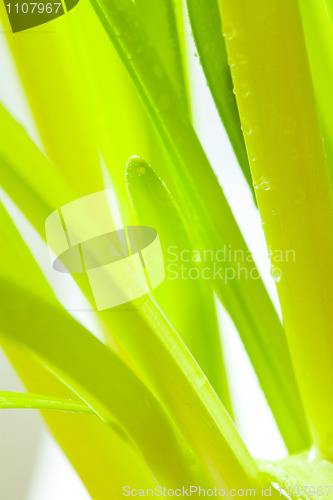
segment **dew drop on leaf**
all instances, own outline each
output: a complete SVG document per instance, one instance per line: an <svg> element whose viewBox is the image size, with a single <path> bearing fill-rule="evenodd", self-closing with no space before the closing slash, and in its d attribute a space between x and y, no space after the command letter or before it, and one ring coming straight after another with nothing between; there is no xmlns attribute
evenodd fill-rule
<svg viewBox="0 0 333 500"><path fill-rule="evenodd" d="M234 31L231 27L227 26L223 31L223 35L227 40L231 40L234 36L235 35Z"/></svg>
<svg viewBox="0 0 333 500"><path fill-rule="evenodd" d="M250 94L250 90L247 84L245 83L242 84L242 85L238 87L237 92L240 96L244 97L248 97Z"/></svg>
<svg viewBox="0 0 333 500"><path fill-rule="evenodd" d="M269 181L266 179L262 178L260 182L260 188L265 191L266 191L270 190L271 186Z"/></svg>
<svg viewBox="0 0 333 500"><path fill-rule="evenodd" d="M244 119L242 122L242 130L245 135L251 135L253 131L249 123Z"/></svg>
<svg viewBox="0 0 333 500"><path fill-rule="evenodd" d="M230 57L228 59L228 63L231 68L234 67L235 67L236 63L234 59Z"/></svg>
<svg viewBox="0 0 333 500"><path fill-rule="evenodd" d="M238 87L233 89L233 93L242 97L247 97L250 95L250 91L248 87L246 85L242 84L243 85L239 86Z"/></svg>

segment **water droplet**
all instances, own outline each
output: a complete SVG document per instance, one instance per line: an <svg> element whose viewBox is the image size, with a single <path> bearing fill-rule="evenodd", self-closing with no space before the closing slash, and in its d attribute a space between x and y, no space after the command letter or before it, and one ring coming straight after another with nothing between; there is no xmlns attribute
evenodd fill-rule
<svg viewBox="0 0 333 500"><path fill-rule="evenodd" d="M249 88L245 87L241 89L240 92L241 96L244 97L248 97L250 95L250 91Z"/></svg>
<svg viewBox="0 0 333 500"><path fill-rule="evenodd" d="M227 40L231 40L234 37L235 33L232 27L228 26L223 29L223 35Z"/></svg>
<svg viewBox="0 0 333 500"><path fill-rule="evenodd" d="M266 179L262 177L260 181L260 188L265 191L266 191L270 190L271 186L269 181Z"/></svg>
<svg viewBox="0 0 333 500"><path fill-rule="evenodd" d="M280 282L282 276L282 272L281 269L280 269L275 266L271 266L270 271L270 273L272 277L275 282Z"/></svg>
<svg viewBox="0 0 333 500"><path fill-rule="evenodd" d="M195 57L199 57L197 52L195 52L194 55Z"/></svg>
<svg viewBox="0 0 333 500"><path fill-rule="evenodd" d="M242 122L242 130L245 135L251 135L253 131L250 125L247 121L248 120L243 119Z"/></svg>
<svg viewBox="0 0 333 500"><path fill-rule="evenodd" d="M242 66L246 64L247 63L247 59L246 58L243 54L239 53L238 54L234 54L233 56L228 58L228 63L231 68L237 67L238 66Z"/></svg>
<svg viewBox="0 0 333 500"><path fill-rule="evenodd" d="M228 57L228 61L229 67L233 68L233 66L234 68L236 64L234 59L230 57Z"/></svg>
<svg viewBox="0 0 333 500"><path fill-rule="evenodd" d="M241 97L246 97L250 95L250 91L248 87L246 85L242 84L242 85L237 87L233 89L233 93L236 95L243 96Z"/></svg>
<svg viewBox="0 0 333 500"><path fill-rule="evenodd" d="M139 177L140 176L144 175L146 171L145 167L140 167L137 169L137 173Z"/></svg>

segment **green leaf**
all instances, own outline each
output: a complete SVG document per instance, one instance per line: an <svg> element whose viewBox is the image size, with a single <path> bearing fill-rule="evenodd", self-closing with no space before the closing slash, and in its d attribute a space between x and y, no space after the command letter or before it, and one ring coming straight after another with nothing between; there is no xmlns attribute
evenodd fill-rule
<svg viewBox="0 0 333 500"><path fill-rule="evenodd" d="M0 162L1 186L8 194L44 239L45 235L45 220L53 211L77 198L77 193L69 187L68 183L62 175L45 157L27 135L25 131L9 114L0 104L0 131L3 139L0 145ZM91 291L87 282L79 275L75 275L83 292L89 300L92 300ZM114 345L114 340L108 328L96 317L110 344ZM20 143L20 148L11 146Z"/></svg>
<svg viewBox="0 0 333 500"><path fill-rule="evenodd" d="M331 49L333 41L333 5L331 0L310 0L299 2L302 18L307 49L312 75L323 136L331 184L333 187L333 128L332 115L333 111L332 100L333 58Z"/></svg>
<svg viewBox="0 0 333 500"><path fill-rule="evenodd" d="M243 474L243 466L251 477L256 477L256 472L251 459L220 401L183 343L155 302L148 296L132 302L129 307L116 309L99 313L98 318L102 319L102 325L109 325L109 330L130 357L145 378L147 384L154 389L156 396L161 399L181 432L208 473L212 474L212 463L216 464L218 474L225 480L225 475L233 479L238 473ZM36 201L34 191L30 192L29 185L26 185L26 196L31 193L30 202L33 207ZM10 193L20 206L21 200L14 188ZM208 426L202 426L201 421L209 422Z"/></svg>
<svg viewBox="0 0 333 500"><path fill-rule="evenodd" d="M86 98L84 80L85 76L82 72L81 63L75 48L72 31L73 17L79 14L81 8L79 4L75 9L75 15L66 15L52 21L52 31L48 31L45 37L45 26L39 26L29 29L28 34L25 32L13 34L9 28L7 14L3 5L0 10L1 19L9 46L15 60L16 66L47 154L51 161L58 167L69 182L78 192L82 196L102 188L102 177L98 152L98 147L93 129L90 125L91 118L94 114L92 104L94 100Z"/></svg>
<svg viewBox="0 0 333 500"><path fill-rule="evenodd" d="M152 0L136 0L135 4L142 22L151 38L151 42L156 46L160 58L163 62L167 73L185 107L187 106L187 96L180 43L177 27L177 23L174 4L168 0L162 0L158 1Z"/></svg>
<svg viewBox="0 0 333 500"><path fill-rule="evenodd" d="M271 463L261 460L257 461L262 477L276 484L280 492L288 494L292 500L298 500L302 498L306 500L314 499L319 500L325 498L329 500L333 500L333 489L332 485L333 469L333 465L322 458L315 450L289 457L276 463Z"/></svg>
<svg viewBox="0 0 333 500"><path fill-rule="evenodd" d="M135 448L125 441L117 426L113 428L98 417L85 413L76 413L57 411L41 410L42 416L52 434L72 464L92 498L98 500L104 500L106 495L110 498L117 498L122 490L124 484L128 484L135 489L139 483L143 487L154 487L156 484L146 464ZM65 397L80 401L76 394L72 391L52 373L48 370L44 364L22 348L19 344L12 342L4 336L1 340L1 346L25 386L29 390L48 391L56 394L58 398Z"/></svg>
<svg viewBox="0 0 333 500"><path fill-rule="evenodd" d="M2 332L10 338L21 344L40 359L114 429L118 428L121 435L125 434L137 446L153 474L163 485L191 484L201 479L200 469L167 415L155 398L140 380L118 357L115 353L95 338L65 312L35 297L36 296L1 278L1 296Z"/></svg>
<svg viewBox="0 0 333 500"><path fill-rule="evenodd" d="M252 179L243 136L236 102L233 87L230 71L228 64L228 59L222 32L221 20L217 0L209 0L209 7L206 0L187 0L187 7L193 35L200 60L204 73L218 112L229 138L240 166L255 199Z"/></svg>
<svg viewBox="0 0 333 500"><path fill-rule="evenodd" d="M140 484L150 487L154 486L154 481L144 461L134 448L114 431L110 426L106 424L99 418L91 418L89 414L84 414L42 411L42 415L50 430L77 472L93 499L104 499L106 495L111 498L118 496L124 484L130 484L134 487ZM0 269L1 275L35 293L41 298L52 304L57 304L53 293L47 284L37 264L8 216L0 204L0 212L1 232L6 244L0 246ZM18 345L2 337L1 346L27 390L36 393L51 393L59 398L66 398L81 404L81 400L37 359L33 357ZM70 324L64 331L70 337Z"/></svg>
<svg viewBox="0 0 333 500"><path fill-rule="evenodd" d="M21 127L0 104L0 131L2 139L0 147L1 186L15 201L19 201L18 205L40 233L44 233L45 220L49 214L63 204L68 203L78 195L69 187L64 178L40 151L27 135L23 127Z"/></svg>
<svg viewBox="0 0 333 500"><path fill-rule="evenodd" d="M168 264L172 250L179 248L187 248L192 250L188 232L177 206L166 186L144 159L139 157L131 157L127 164L126 171L127 188L139 224L153 227L157 230L164 255L167 276L163 283L153 291L153 295L187 346L221 399L228 412L232 414L230 399L222 355L221 344L215 309L213 291L210 283L201 278L193 280L182 278L178 264ZM198 273L202 273L202 266L192 260L191 265L197 269Z"/></svg>
<svg viewBox="0 0 333 500"><path fill-rule="evenodd" d="M94 414L93 410L89 406L61 398L54 397L50 396L27 393L4 391L0 391L0 409L30 409L55 410L68 412L87 413Z"/></svg>
<svg viewBox="0 0 333 500"><path fill-rule="evenodd" d="M326 458L332 459L332 425L333 401L327 397L332 388L333 368L331 361L333 312L332 299L333 261L332 257L333 239L333 201L309 64L305 43L298 1L262 0L220 0L222 14L232 33L242 33L226 40L230 57L241 52L249 63L233 69L232 74L236 89L246 81L251 95L236 94L243 127L247 130L246 139L247 149L255 160L251 164L252 173L257 185L257 198L267 243L271 251L271 274L275 277L282 310L284 324L302 398L311 423L314 438ZM252 71L259 59L261 66L261 72ZM275 28L267 31L267 25ZM290 86L291 81L299 84Z"/></svg>
<svg viewBox="0 0 333 500"><path fill-rule="evenodd" d="M168 172L163 172L162 176L170 187L189 227L198 248L207 248L215 252L229 245L235 253L237 262L225 262L226 267L235 268L239 265L246 267L248 277L255 266L246 259L239 261L239 253L246 257L249 253L232 213L189 120L181 105L155 50L151 45L135 9L135 5L129 0L122 1L121 10L115 1L92 0L93 5L135 84L163 141L170 158ZM298 451L309 444L307 425L298 392L283 329L261 279L245 279L242 272L239 279L234 279L227 283L222 280L214 280L216 291L232 318L244 343L287 446L292 451ZM160 71L151 72L151 68L157 65ZM136 33L137 37L133 40L132 33Z"/></svg>

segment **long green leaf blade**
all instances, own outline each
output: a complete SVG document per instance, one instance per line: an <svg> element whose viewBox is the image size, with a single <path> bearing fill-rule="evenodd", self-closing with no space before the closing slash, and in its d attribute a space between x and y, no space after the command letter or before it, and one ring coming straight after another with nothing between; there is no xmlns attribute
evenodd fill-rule
<svg viewBox="0 0 333 500"><path fill-rule="evenodd" d="M333 58L331 47L333 43L333 9L331 0L310 0L299 2L302 18L305 37L314 86L324 142L331 184L333 187L333 130L332 115L333 111L332 100Z"/></svg>
<svg viewBox="0 0 333 500"><path fill-rule="evenodd" d="M254 192L249 164L240 122L235 96L233 92L233 87L223 35L219 10L217 0L209 0L209 7L206 0L187 0L187 6L194 39L203 70L221 120L227 133L242 171L254 196Z"/></svg>
<svg viewBox="0 0 333 500"><path fill-rule="evenodd" d="M168 416L147 388L113 352L90 334L66 313L41 300L37 300L26 291L3 279L1 279L1 295L2 333L23 345L41 359L106 421L113 425L115 419L121 432L128 436L136 445L144 457L153 474L162 484L171 485L191 484L200 478L200 469L194 465L195 461L184 445ZM70 338L66 331L67 324L71 322L71 333ZM38 325L34 324L33 317L39 317ZM17 314L17 303L20 303L20 315Z"/></svg>
<svg viewBox="0 0 333 500"><path fill-rule="evenodd" d="M90 121L93 114L92 99L86 99L84 81L80 60L76 52L72 34L72 15L67 15L52 22L52 31L45 32L44 25L31 28L29 32L11 33L5 6L1 3L0 8L1 21L22 82L41 137L47 154L51 160L62 172L68 181L78 192L82 196L101 188L102 178L97 143L93 128L90 127ZM78 16L80 11L80 6L78 6Z"/></svg>
<svg viewBox="0 0 333 500"><path fill-rule="evenodd" d="M154 480L142 457L121 437L108 425L99 418L92 418L87 414L42 411L42 415L50 430L77 472L92 497L97 500L104 500L105 496L112 498L118 496L124 484L129 484L135 487L139 483L148 487L154 486ZM56 304L54 294L48 285L32 255L20 236L9 217L0 205L1 234L6 244L0 246L0 269L1 275L33 292L43 299L52 304ZM0 343L6 355L28 392L43 394L51 393L60 398L75 401L80 401L72 391L44 366L41 361L33 357L19 346L7 339L3 338ZM71 325L69 323L64 331L69 337Z"/></svg>
<svg viewBox="0 0 333 500"><path fill-rule="evenodd" d="M230 399L223 362L221 344L215 310L213 291L210 283L202 279L191 280L185 279L178 275L176 279L172 279L167 265L167 276L163 284L152 293L170 321L175 327L221 399L228 411L232 415ZM169 252L175 249L191 249L188 231L180 214L179 210L166 186L144 159L137 157L133 157L127 162L126 173L126 181L129 194L139 224L153 227L157 230L166 262L168 262ZM201 270L200 262L196 267Z"/></svg>
<svg viewBox="0 0 333 500"><path fill-rule="evenodd" d="M0 391L0 409L30 409L55 410L68 412L85 413L94 414L93 410L87 405L60 398L50 396L7 391Z"/></svg>
<svg viewBox="0 0 333 500"><path fill-rule="evenodd" d="M43 418L54 437L75 469L92 498L98 500L104 500L106 495L109 498L116 498L120 493L124 485L128 484L135 488L139 483L148 487L153 487L157 484L143 459L129 442L124 440L124 435L119 432L119 427L112 427L99 418L86 413L77 413L58 411L41 410ZM65 397L74 400L79 398L62 382L39 360L26 351L18 344L4 337L1 340L1 346L27 390L32 391L51 391L59 397Z"/></svg>
<svg viewBox="0 0 333 500"><path fill-rule="evenodd" d="M310 420L315 440L327 458L332 459L332 424L330 415L333 411L332 401L326 397L332 389L333 369L331 361L333 312L332 302L333 261L332 257L333 237L333 201L309 64L304 38L298 1L281 2L277 0L220 0L222 16L234 35L227 42L228 54L243 53L249 64L232 69L235 88L246 81L250 92L248 96L236 94L248 151L256 158L251 165L253 176L258 186L257 197L267 242L271 250L272 274L276 280L286 332L301 394ZM260 73L252 70L259 59L261 66ZM276 259L277 251L282 258ZM267 34L267 25L272 27Z"/></svg>
<svg viewBox="0 0 333 500"><path fill-rule="evenodd" d="M187 96L180 43L177 26L174 3L167 0L136 0L136 7L141 18L141 22L146 28L151 40L155 45L164 64L166 70L179 96L185 107L187 106Z"/></svg>

